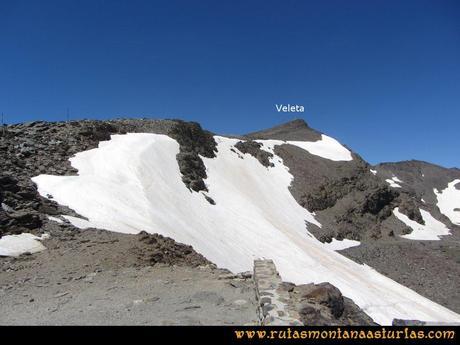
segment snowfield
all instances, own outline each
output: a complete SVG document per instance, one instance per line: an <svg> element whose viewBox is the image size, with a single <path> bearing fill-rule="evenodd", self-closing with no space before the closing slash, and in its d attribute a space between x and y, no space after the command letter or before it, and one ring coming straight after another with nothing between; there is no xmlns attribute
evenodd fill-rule
<svg viewBox="0 0 460 345"><path fill-rule="evenodd" d="M405 215L400 212L398 208L393 209L393 214L400 220L413 230L411 233L406 235L402 235L401 237L413 240L440 240L440 236L450 235L450 230L441 222L432 217L430 213L422 209L420 209L421 214L424 221L425 221L425 225L420 224L410 219Z"/></svg>
<svg viewBox="0 0 460 345"><path fill-rule="evenodd" d="M240 140L221 137L215 137L218 147L217 158L203 158L209 176L205 181L209 190L208 194L217 203L213 206L206 201L203 194L189 191L182 181L176 157L180 147L176 141L165 135L147 134L128 134L124 135L114 135L110 141L100 143L99 148L79 153L70 161L79 172L79 176L59 176L41 175L32 179L37 183L41 196L51 195L56 202L68 206L88 219L88 223L93 227L126 233L137 233L143 230L168 236L180 242L191 245L200 253L219 266L235 272L252 270L253 260L257 258L268 258L273 259L283 279L297 284L328 282L338 287L344 295L350 298L378 323L389 325L394 318L449 322L460 321L459 315L425 298L411 290L378 273L370 267L353 262L317 240L307 231L308 223L320 225L313 215L299 205L288 190L293 177L283 163L280 157L273 156L274 167L266 168L250 155L241 153L233 146ZM264 147L272 151L276 141L262 141ZM325 153L332 150L325 149L320 153L327 154L327 159L339 157Z"/></svg>
<svg viewBox="0 0 460 345"><path fill-rule="evenodd" d="M18 256L25 253L34 253L42 251L47 248L39 241L49 238L49 235L45 234L40 237L34 235L29 233L22 233L18 235L7 235L0 238L0 256Z"/></svg>
<svg viewBox="0 0 460 345"><path fill-rule="evenodd" d="M453 224L460 225L460 190L456 188L456 184L460 184L460 179L456 179L448 184L448 187L440 192L434 189L434 193L436 194L438 202L437 205L442 213L450 219Z"/></svg>

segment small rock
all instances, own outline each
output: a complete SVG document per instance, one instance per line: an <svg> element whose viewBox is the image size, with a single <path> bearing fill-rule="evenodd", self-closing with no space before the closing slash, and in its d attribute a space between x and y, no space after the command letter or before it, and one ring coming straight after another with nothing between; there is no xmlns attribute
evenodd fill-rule
<svg viewBox="0 0 460 345"><path fill-rule="evenodd" d="M188 306L184 308L184 310L197 309L201 308L201 306L197 305L191 305L193 306Z"/></svg>

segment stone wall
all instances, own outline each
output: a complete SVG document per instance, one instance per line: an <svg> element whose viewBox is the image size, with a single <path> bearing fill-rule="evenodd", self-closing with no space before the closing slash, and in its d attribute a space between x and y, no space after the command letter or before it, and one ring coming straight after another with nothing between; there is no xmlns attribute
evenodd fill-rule
<svg viewBox="0 0 460 345"><path fill-rule="evenodd" d="M256 290L256 297L258 305L258 317L261 325L303 325L299 320L298 313L290 306L289 299L289 293L281 287L282 281L272 260L254 260L254 279Z"/></svg>

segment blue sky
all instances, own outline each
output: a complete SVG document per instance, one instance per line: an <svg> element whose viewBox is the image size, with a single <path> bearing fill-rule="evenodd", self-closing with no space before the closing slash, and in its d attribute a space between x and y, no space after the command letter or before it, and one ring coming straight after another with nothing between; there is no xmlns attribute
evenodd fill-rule
<svg viewBox="0 0 460 345"><path fill-rule="evenodd" d="M198 121L206 128L219 133L243 133L268 127L299 117L304 118L311 126L339 139L372 163L410 159L420 159L451 167L460 165L460 2L439 0L307 1L248 1L100 1L12 1L0 0L0 108L9 123L33 120L63 120L69 107L73 119L89 118L138 117L179 118ZM303 104L307 111L302 114L277 113L276 103Z"/></svg>

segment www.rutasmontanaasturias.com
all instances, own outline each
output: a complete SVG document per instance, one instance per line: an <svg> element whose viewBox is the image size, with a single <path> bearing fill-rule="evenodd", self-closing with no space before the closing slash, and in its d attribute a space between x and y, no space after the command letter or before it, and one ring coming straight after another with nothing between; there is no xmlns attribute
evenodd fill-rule
<svg viewBox="0 0 460 345"><path fill-rule="evenodd" d="M345 329L338 327L334 329L320 330L311 330L293 329L289 328L284 329L264 330L247 329L245 330L234 330L235 339L326 339L376 339L380 340L391 339L407 339L411 340L428 339L455 339L456 333L455 329L424 329L407 327L400 329L388 329L384 327L373 329Z"/></svg>

